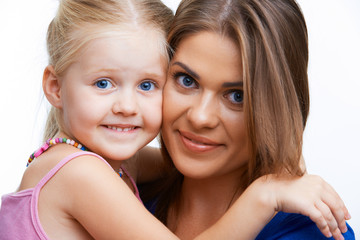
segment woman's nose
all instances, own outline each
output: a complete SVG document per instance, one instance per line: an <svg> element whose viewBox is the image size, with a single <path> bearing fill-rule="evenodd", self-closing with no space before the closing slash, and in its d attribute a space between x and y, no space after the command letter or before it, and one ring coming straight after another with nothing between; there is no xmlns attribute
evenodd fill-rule
<svg viewBox="0 0 360 240"><path fill-rule="evenodd" d="M215 128L219 123L219 119L218 115L220 111L219 110L219 104L214 95L212 94L205 94L207 93L200 95L197 101L192 102L190 108L188 109L187 116L188 119L194 127L198 129L205 128Z"/></svg>
<svg viewBox="0 0 360 240"><path fill-rule="evenodd" d="M112 110L114 114L121 114L124 116L129 116L136 115L138 111L137 98L136 93L134 93L130 91L124 91L116 93L116 96L114 96L114 101Z"/></svg>

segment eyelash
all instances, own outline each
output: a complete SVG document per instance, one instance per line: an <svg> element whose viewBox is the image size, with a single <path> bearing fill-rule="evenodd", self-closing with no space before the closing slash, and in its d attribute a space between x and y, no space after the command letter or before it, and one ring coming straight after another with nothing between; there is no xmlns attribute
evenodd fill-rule
<svg viewBox="0 0 360 240"><path fill-rule="evenodd" d="M106 78L100 78L96 80L94 80L96 81L92 84L96 87L103 90L106 90L114 87L114 84L110 79ZM138 88L142 90L143 91L152 91L156 88L159 88L159 84L157 82L150 80L144 80L138 84ZM141 85L145 83L150 83L152 85L152 89L148 90L141 89ZM105 81L107 82L107 86L105 88L100 87L98 84L104 81L105 83ZM108 87L109 83L110 85L110 87Z"/></svg>
<svg viewBox="0 0 360 240"><path fill-rule="evenodd" d="M101 78L97 79L94 83L94 85L100 89L109 89L107 88L103 88L99 87L99 86L98 84L103 81L105 81L109 84L111 85L110 88L114 86L114 85L111 81L110 79L104 78Z"/></svg>
<svg viewBox="0 0 360 240"><path fill-rule="evenodd" d="M149 83L152 84L153 88L154 89L147 90L141 89L143 91L152 91L156 89L154 88L159 88L158 84L154 81L149 80L146 80L142 81L139 85L138 84L139 88L141 88L141 85L145 83Z"/></svg>
<svg viewBox="0 0 360 240"><path fill-rule="evenodd" d="M236 105L242 105L244 100L243 97L244 99L244 94L243 90L237 89L231 89L227 91L224 95L225 98L229 100L231 104ZM230 99L229 95L231 95L233 93L238 93L236 92L241 93L241 102L235 102Z"/></svg>
<svg viewBox="0 0 360 240"><path fill-rule="evenodd" d="M198 82L190 75L184 72L174 72L172 75L173 78L178 85L183 88L186 89L198 88L199 86ZM226 91L223 96L230 104L237 108L243 106L243 97L244 95L243 90L239 89L230 89ZM237 92L241 93L242 97L242 101L240 102L235 102L230 99L230 95ZM182 77L186 77L191 79L195 85L194 87L188 86L184 86L184 84L179 78Z"/></svg>
<svg viewBox="0 0 360 240"><path fill-rule="evenodd" d="M184 84L182 81L181 83L179 78L182 77L191 79L193 82L194 85L195 83L195 88L198 88L198 82L192 77L188 74L184 72L176 72L172 74L173 78L177 83L179 85L184 88L192 88L192 87L184 85Z"/></svg>

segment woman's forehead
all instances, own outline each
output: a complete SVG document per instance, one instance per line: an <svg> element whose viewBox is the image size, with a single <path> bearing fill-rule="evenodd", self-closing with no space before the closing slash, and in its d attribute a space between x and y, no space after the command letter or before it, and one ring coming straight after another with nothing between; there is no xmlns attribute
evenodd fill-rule
<svg viewBox="0 0 360 240"><path fill-rule="evenodd" d="M181 67L181 64L186 66L192 69L200 75L206 75L210 71L216 70L215 73L221 73L225 79L228 76L241 75L241 57L236 44L231 39L216 33L210 32L201 32L187 37L180 42L177 48L174 56L172 60L171 65L175 63ZM238 81L241 77L237 77Z"/></svg>

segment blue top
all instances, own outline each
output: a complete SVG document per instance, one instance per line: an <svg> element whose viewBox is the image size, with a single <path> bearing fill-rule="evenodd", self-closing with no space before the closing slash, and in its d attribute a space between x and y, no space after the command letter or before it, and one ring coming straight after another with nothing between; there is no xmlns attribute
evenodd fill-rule
<svg viewBox="0 0 360 240"><path fill-rule="evenodd" d="M255 240L271 240L275 239L280 240L305 240L309 239L313 240L330 239L335 239L333 238L326 238L320 231L315 224L310 218L300 214L297 214L280 212L275 215L275 216L263 229L260 233ZM345 240L355 240L354 232L347 223L348 231L343 234Z"/></svg>
<svg viewBox="0 0 360 240"><path fill-rule="evenodd" d="M255 240L318 240L335 239L333 238L326 238L320 231L316 225L309 217L299 214L290 213L278 212L268 224L264 227ZM157 199L153 199L149 201L144 203L145 207L154 215L157 203ZM354 230L347 224L348 230L347 232L343 234L345 240L355 240Z"/></svg>

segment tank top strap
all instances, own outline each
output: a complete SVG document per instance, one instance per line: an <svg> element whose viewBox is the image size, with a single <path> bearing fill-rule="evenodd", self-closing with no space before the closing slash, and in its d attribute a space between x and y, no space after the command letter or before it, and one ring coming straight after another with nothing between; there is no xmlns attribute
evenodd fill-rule
<svg viewBox="0 0 360 240"><path fill-rule="evenodd" d="M143 203L140 197L140 194L134 179L132 177L126 169L127 168L122 167L122 169L129 179L130 179L131 183L133 186L135 190L135 193L134 193L138 200L142 203Z"/></svg>
<svg viewBox="0 0 360 240"><path fill-rule="evenodd" d="M112 168L106 160L104 159L99 155L92 152L84 151L78 151L80 152L76 152L69 155L64 158L54 167L42 178L36 186L35 189L35 191L39 191L63 166L73 159L77 157L82 156L89 155L94 156L100 159L104 162L111 168Z"/></svg>
<svg viewBox="0 0 360 240"><path fill-rule="evenodd" d="M39 217L38 212L38 205L39 195L40 191L45 184L67 163L76 157L88 155L94 156L102 160L103 161L111 168L107 161L100 156L94 153L86 151L82 151L80 152L76 152L69 155L64 158L54 167L43 177L35 187L34 190L31 200L31 213L32 221L34 225L34 227L40 238L40 239L45 240L49 239L46 234L46 233L42 227Z"/></svg>

